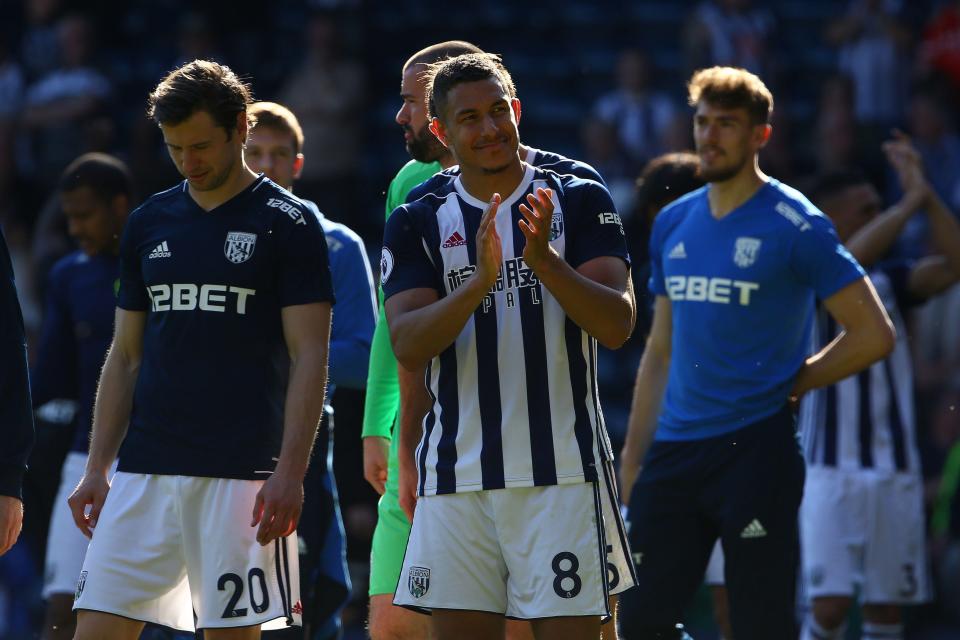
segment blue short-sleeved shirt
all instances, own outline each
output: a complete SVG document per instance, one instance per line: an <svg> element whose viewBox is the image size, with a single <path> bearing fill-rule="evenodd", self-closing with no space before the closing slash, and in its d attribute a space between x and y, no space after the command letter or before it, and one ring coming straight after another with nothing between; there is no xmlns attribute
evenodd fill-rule
<svg viewBox="0 0 960 640"><path fill-rule="evenodd" d="M783 408L797 372L809 353L815 298L824 299L865 275L859 264L841 244L830 221L799 192L771 178L748 201L718 221L711 214L708 199L709 186L687 194L662 211L655 222L650 241L651 263L650 291L671 299L673 328L670 373L656 437L662 440L691 440L721 435L760 420Z"/></svg>

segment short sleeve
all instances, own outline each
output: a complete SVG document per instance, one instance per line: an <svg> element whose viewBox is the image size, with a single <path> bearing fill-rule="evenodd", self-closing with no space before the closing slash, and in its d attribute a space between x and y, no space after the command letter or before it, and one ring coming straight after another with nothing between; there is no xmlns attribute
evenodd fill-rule
<svg viewBox="0 0 960 640"><path fill-rule="evenodd" d="M822 300L828 298L844 287L866 275L863 269L857 261L841 243L831 222L825 217L819 215L806 217L811 227L804 229L797 229L791 252L791 265L798 279L813 289L817 297Z"/></svg>
<svg viewBox="0 0 960 640"><path fill-rule="evenodd" d="M301 218L306 224L293 223L291 219L285 216L279 218L278 230L280 243L277 253L279 263L277 272L278 298L281 307L320 302L329 302L333 305L334 299L326 239L316 216L308 215Z"/></svg>
<svg viewBox="0 0 960 640"><path fill-rule="evenodd" d="M143 279L141 258L139 253L137 228L138 224L138 219L142 213L135 211L129 218L121 237L120 248L120 273L117 306L123 309L131 311L146 311L150 309L150 299Z"/></svg>
<svg viewBox="0 0 960 640"><path fill-rule="evenodd" d="M570 183L563 213L564 225L569 225L566 248L566 260L572 267L576 268L594 258L608 256L621 258L629 267L630 261L622 222L609 193L605 187L592 181Z"/></svg>
<svg viewBox="0 0 960 640"><path fill-rule="evenodd" d="M415 221L413 211L407 206L398 207L387 221L381 258L381 281L385 299L406 290L418 288L438 289L438 278L434 264L427 252L422 233Z"/></svg>

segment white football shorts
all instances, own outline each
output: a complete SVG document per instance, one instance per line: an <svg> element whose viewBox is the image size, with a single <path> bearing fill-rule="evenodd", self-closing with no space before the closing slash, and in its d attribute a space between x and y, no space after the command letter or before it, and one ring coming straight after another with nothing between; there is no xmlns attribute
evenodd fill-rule
<svg viewBox="0 0 960 640"><path fill-rule="evenodd" d="M435 609L474 610L498 613L517 619L569 616L609 616L605 542L598 485L592 482L548 486L477 491L419 498L393 604L425 612Z"/></svg>
<svg viewBox="0 0 960 640"><path fill-rule="evenodd" d="M264 481L178 476L116 473L89 547L77 585L74 609L99 611L192 632L195 628L218 628L260 625L266 630L300 624L298 557L296 533L262 547L255 539L257 528L250 525L255 498Z"/></svg>
<svg viewBox="0 0 960 640"><path fill-rule="evenodd" d="M58 492L53 505L47 543L43 590L42 595L44 599L57 594L74 594L89 541L79 530L73 520L67 500L83 477L88 454L72 451L67 454L63 464ZM115 461L107 477L114 475L116 468Z"/></svg>
<svg viewBox="0 0 960 640"><path fill-rule="evenodd" d="M918 475L882 473L866 470L854 472L820 467L808 468L800 518L804 590L808 597L835 595L853 596L859 586L860 600L865 603L915 604L928 601L930 597L929 573L926 562L922 497L922 480Z"/></svg>

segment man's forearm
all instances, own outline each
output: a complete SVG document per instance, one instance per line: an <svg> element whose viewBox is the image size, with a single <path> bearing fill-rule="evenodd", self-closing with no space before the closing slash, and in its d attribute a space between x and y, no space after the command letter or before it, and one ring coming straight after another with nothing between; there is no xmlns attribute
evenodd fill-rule
<svg viewBox="0 0 960 640"><path fill-rule="evenodd" d="M580 327L608 348L618 348L630 337L635 321L635 305L631 290L621 292L589 279L576 271L559 256L553 256L536 267L535 272L538 278L560 304L566 314Z"/></svg>
<svg viewBox="0 0 960 640"><path fill-rule="evenodd" d="M376 436L390 439L399 404L399 394L397 380L397 362L393 352L389 330L383 308L381 292L381 308L373 335L369 362L362 431L362 437Z"/></svg>
<svg viewBox="0 0 960 640"><path fill-rule="evenodd" d="M413 464L416 449L422 436L422 427L423 419L430 407L430 398L425 386L424 379L425 367L411 372L399 366L398 376L401 398L399 426L400 430L399 455L405 462Z"/></svg>
<svg viewBox="0 0 960 640"><path fill-rule="evenodd" d="M326 377L327 357L326 350L317 348L302 350L291 363L290 376L285 402L284 415L284 428L281 449L275 472L279 474L289 473L294 477L303 478L306 473L313 444L322 414L326 392Z"/></svg>
<svg viewBox="0 0 960 640"><path fill-rule="evenodd" d="M867 328L856 330L845 331L818 353L808 358L801 369L795 382L794 394L799 396L810 390L834 384L866 368L889 353L889 349L885 348L885 342L877 335L881 329Z"/></svg>
<svg viewBox="0 0 960 640"><path fill-rule="evenodd" d="M845 245L852 255L866 268L881 260L900 235L906 223L915 212L917 208L901 200L890 208L865 225L848 239Z"/></svg>
<svg viewBox="0 0 960 640"><path fill-rule="evenodd" d="M96 397L90 447L86 470L90 472L106 474L116 457L128 427L134 394L140 366L140 361L130 362L116 346L110 346L102 372Z"/></svg>
<svg viewBox="0 0 960 640"><path fill-rule="evenodd" d="M486 286L474 276L468 279L465 284L449 295L418 309L404 312L394 317L388 316L391 336L395 355L402 366L409 370L417 370L453 343L491 288Z"/></svg>
<svg viewBox="0 0 960 640"><path fill-rule="evenodd" d="M960 276L960 223L934 190L930 189L926 204L927 217L930 225L931 241L936 253L944 256L954 273Z"/></svg>

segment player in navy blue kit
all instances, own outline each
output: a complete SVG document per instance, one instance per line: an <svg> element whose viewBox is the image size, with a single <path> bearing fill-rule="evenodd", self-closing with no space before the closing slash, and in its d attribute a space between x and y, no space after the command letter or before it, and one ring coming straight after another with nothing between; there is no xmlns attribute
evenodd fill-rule
<svg viewBox="0 0 960 640"><path fill-rule="evenodd" d="M737 640L795 638L794 600L798 554L797 517L805 473L788 400L841 379L889 353L895 339L891 324L863 270L841 245L831 224L802 194L759 172L757 154L769 139L773 97L758 77L739 69L716 67L695 73L689 85L689 102L696 108L694 131L701 176L708 185L677 200L658 215L652 232L650 289L656 296L653 326L638 374L628 434L622 455L622 489L629 498L630 533L639 587L622 595L621 624L626 639L682 638L681 613L702 580L714 542L719 536L725 553L732 628ZM807 358L816 297L845 331L823 351Z"/></svg>
<svg viewBox="0 0 960 640"><path fill-rule="evenodd" d="M298 533L301 543L301 563L304 600L304 637L320 640L338 637L341 629L340 613L348 601L351 587L346 561L345 537L332 467L334 435L332 409L328 405L305 482L305 500ZM333 287L337 302L334 310L330 341L328 400L333 394L337 385L353 388L364 388L377 309L371 270L361 238L348 227L325 217L312 202L304 200L319 220L327 241ZM260 172L290 192L304 165L302 128L292 112L280 104L269 102L256 102L248 110L257 123L249 134L244 154L250 169Z"/></svg>
<svg viewBox="0 0 960 640"><path fill-rule="evenodd" d="M0 555L6 553L16 542L21 531L23 518L22 482L34 437L24 326L19 302L17 298L12 263L4 237L0 230L0 363L0 436L5 444L0 451Z"/></svg>
<svg viewBox="0 0 960 640"><path fill-rule="evenodd" d="M72 602L88 541L74 526L67 499L82 477L86 462L97 382L112 336L119 272L120 235L135 198L132 179L126 165L114 157L98 153L82 155L68 166L60 180L59 198L69 233L80 248L56 262L49 275L41 336L35 365L31 372L34 403L39 406L56 399L74 401L76 408L73 423L73 443L63 465L58 493L52 511L47 546L43 593L47 601L44 638L72 638L75 624Z"/></svg>
<svg viewBox="0 0 960 640"><path fill-rule="evenodd" d="M596 340L614 348L627 339L636 316L622 226L604 186L597 183L534 168L519 160L517 132L519 105L501 74L497 57L470 53L434 65L429 89L432 130L460 161L461 175L444 187L396 210L388 221L381 267L393 348L401 365L413 371L427 363L427 384L432 401L416 456L419 478L417 507L394 603L432 613L431 624L435 638L502 638L505 617L531 620L537 638L598 638L601 618L607 615L606 542L597 479L610 450L596 395L595 368ZM402 442L401 459L414 453Z"/></svg>
<svg viewBox="0 0 960 640"><path fill-rule="evenodd" d="M193 61L170 73L151 94L149 114L159 125L172 160L186 181L149 199L130 216L121 243L121 277L114 336L99 385L87 469L70 502L76 524L92 538L77 586L77 639L136 638L146 620L181 630L203 629L207 639L259 638L261 629L299 624L300 611L295 530L303 501L303 479L323 406L332 293L325 238L315 215L287 191L246 168L242 149L248 130L249 90L230 69L209 61ZM119 449L118 471L110 485L105 474Z"/></svg>

